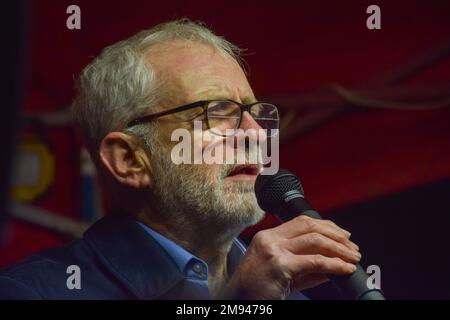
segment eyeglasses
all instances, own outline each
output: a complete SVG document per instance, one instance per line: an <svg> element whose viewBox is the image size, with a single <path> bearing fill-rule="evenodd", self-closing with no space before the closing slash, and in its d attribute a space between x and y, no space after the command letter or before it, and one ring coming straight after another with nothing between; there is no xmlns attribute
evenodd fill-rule
<svg viewBox="0 0 450 320"><path fill-rule="evenodd" d="M233 136L241 125L243 113L247 111L261 128L266 130L267 137L272 137L276 135L279 127L279 115L278 108L273 104L262 102L256 102L249 104L243 104L230 100L204 100L181 106L171 109L138 118L133 120L127 124L127 128L153 120L160 117L200 107L204 110L201 114L205 114L205 118L207 127L213 134L221 136Z"/></svg>

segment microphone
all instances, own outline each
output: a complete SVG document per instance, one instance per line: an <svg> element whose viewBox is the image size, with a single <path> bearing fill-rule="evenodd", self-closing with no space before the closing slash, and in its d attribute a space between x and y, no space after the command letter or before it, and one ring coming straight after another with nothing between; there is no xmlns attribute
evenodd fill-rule
<svg viewBox="0 0 450 320"><path fill-rule="evenodd" d="M284 222L288 221L300 215L305 215L317 219L322 219L319 213L313 210L304 197L304 192L298 177L292 173L284 169L280 169L275 175L265 175L259 174L255 182L255 192L258 203L261 209L274 214ZM378 289L369 289L367 286L368 275L361 266L357 263L356 271L349 275L327 275L333 284L342 295L348 299L363 300L385 300L382 292Z"/></svg>

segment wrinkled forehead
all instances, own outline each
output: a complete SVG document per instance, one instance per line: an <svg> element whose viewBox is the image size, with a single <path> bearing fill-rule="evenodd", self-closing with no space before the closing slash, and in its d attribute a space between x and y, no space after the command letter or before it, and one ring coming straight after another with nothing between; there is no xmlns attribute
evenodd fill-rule
<svg viewBox="0 0 450 320"><path fill-rule="evenodd" d="M224 99L232 99L238 101L254 100L254 95L243 70L237 61L227 53L216 48L210 45L197 42L173 41L172 42L161 44L152 48L148 55L148 61L154 70L156 77L171 93L170 104L175 105L179 105L201 100Z"/></svg>

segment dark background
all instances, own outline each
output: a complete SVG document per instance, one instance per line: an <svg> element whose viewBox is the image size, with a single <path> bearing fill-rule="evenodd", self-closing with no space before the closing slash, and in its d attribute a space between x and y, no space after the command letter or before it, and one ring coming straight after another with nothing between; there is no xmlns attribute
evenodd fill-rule
<svg viewBox="0 0 450 320"><path fill-rule="evenodd" d="M403 95L414 95L422 86L450 93L450 58L445 50L450 44L450 1L298 1L294 2L230 1L42 1L29 2L26 42L25 84L19 100L24 100L22 117L35 112L51 112L63 110L69 106L74 95L73 79L88 62L106 46L165 20L185 17L203 21L217 33L247 50L244 57L250 67L249 79L258 98L279 103L285 117L293 108L301 108L307 96L313 104L330 91L330 84L337 83L348 88L355 88L418 57L432 58L444 46L444 53L436 63L430 63L397 81L380 86L375 80L371 83L374 93L397 88L398 82L406 86ZM450 110L446 108L424 111L401 111L360 108L355 106L352 110L315 125L281 142L281 164L300 176L309 201L327 217L352 231L354 240L362 248L364 265L376 264L381 267L381 281L387 297L393 299L450 298L450 253L448 249L450 218ZM80 143L71 126L43 127L48 144L55 158L55 177L47 192L31 204L71 218L81 219ZM61 244L69 239L59 234L17 219L11 219L3 232L0 253L0 266L5 266L39 250ZM382 30L366 29L366 7L375 3L381 7ZM66 7L76 3L81 9L81 30L67 30L66 25ZM328 284L309 292L314 298L336 298L334 292ZM274 225L276 220L269 214L262 224L245 232L242 237L248 241L256 230ZM289 123L289 128L301 127L305 122L310 108ZM411 101L428 105L429 99L410 97ZM316 108L327 108L327 99Z"/></svg>

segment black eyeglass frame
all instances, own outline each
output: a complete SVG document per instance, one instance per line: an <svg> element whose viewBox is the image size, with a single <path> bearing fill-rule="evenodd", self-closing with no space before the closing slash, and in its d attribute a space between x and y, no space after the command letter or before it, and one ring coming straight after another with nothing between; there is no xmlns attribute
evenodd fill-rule
<svg viewBox="0 0 450 320"><path fill-rule="evenodd" d="M207 113L208 105L212 102L231 102L239 106L240 106L240 113L239 120L235 129L240 128L243 113L246 111L250 114L250 110L252 106L259 104L266 104L271 105L276 108L278 119L278 124L276 129L279 129L279 121L280 119L279 114L278 107L270 103L263 102L259 101L248 104L244 104L231 100L203 100L176 107L171 109L140 117L133 120L128 123L126 129L139 124L145 123L160 117L193 109L198 107L202 107L203 111L201 114L205 114L205 117L208 130L212 130L211 129L208 118L208 111Z"/></svg>

